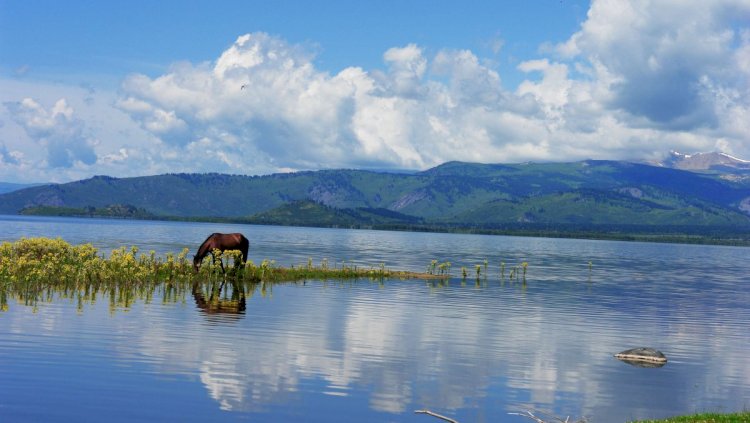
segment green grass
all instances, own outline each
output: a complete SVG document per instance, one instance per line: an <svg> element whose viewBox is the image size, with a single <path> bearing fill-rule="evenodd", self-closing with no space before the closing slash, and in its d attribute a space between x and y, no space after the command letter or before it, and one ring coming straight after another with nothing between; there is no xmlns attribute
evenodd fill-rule
<svg viewBox="0 0 750 423"><path fill-rule="evenodd" d="M653 420L642 420L631 422L632 423L750 423L750 411L744 411L744 412L724 414L725 413L701 413L692 415L673 417L665 419Z"/></svg>

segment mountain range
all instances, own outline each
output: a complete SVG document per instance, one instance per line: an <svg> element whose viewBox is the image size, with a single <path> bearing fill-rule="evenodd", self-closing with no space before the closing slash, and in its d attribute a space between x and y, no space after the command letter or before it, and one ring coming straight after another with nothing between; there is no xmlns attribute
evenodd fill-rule
<svg viewBox="0 0 750 423"><path fill-rule="evenodd" d="M668 157L664 160L657 163L657 165L667 167L686 170L701 171L711 171L733 173L746 173L750 174L750 161L737 158L725 153L719 152L707 152L691 154L685 154L675 151L671 151Z"/></svg>
<svg viewBox="0 0 750 423"><path fill-rule="evenodd" d="M32 184L23 184L3 182L0 182L0 194L2 194L34 186L45 185L40 183Z"/></svg>
<svg viewBox="0 0 750 423"><path fill-rule="evenodd" d="M667 167L616 161L587 160L569 163L488 164L449 162L425 171L407 174L356 170L326 170L255 176L216 174L171 174L126 178L98 176L76 182L29 187L0 195L0 214L56 214L112 217L112 213L123 212L123 217L228 220L255 223L318 226L421 228L471 228L479 230L493 230L515 228L543 228L547 229L646 228L668 231L672 228L723 228L723 232L750 231L750 183L745 179L727 178L725 173L700 173ZM675 163L683 163L687 158L675 157Z"/></svg>

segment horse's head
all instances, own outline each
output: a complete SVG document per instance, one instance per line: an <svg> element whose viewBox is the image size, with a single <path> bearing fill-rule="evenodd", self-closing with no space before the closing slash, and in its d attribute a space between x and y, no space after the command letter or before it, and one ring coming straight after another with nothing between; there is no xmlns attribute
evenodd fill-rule
<svg viewBox="0 0 750 423"><path fill-rule="evenodd" d="M201 259L198 255L194 255L193 260L193 266L196 273L198 273L200 269L202 262L202 257Z"/></svg>

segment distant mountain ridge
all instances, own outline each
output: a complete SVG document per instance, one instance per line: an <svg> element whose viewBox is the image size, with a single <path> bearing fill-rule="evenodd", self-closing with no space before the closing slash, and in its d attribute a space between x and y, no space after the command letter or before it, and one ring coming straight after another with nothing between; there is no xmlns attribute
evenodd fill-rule
<svg viewBox="0 0 750 423"><path fill-rule="evenodd" d="M12 183L4 182L0 182L0 194L2 194L30 187L44 185L40 183L26 184Z"/></svg>
<svg viewBox="0 0 750 423"><path fill-rule="evenodd" d="M750 161L741 159L722 152L707 152L691 154L685 154L674 151L671 151L669 157L658 164L667 167L685 170L704 170L727 171L750 171Z"/></svg>
<svg viewBox="0 0 750 423"><path fill-rule="evenodd" d="M389 226L440 225L444 227L491 228L538 226L551 227L569 225L579 227L603 225L699 226L704 227L750 228L750 186L724 179L717 175L625 162L589 160L569 163L486 164L451 162L417 173L395 173L354 170L327 170L256 176L215 174L170 174L129 178L95 177L75 182L32 187L0 195L0 214L17 214L24 210L100 209L116 205L139 210L140 215L183 218L226 218L247 222L315 226Z"/></svg>

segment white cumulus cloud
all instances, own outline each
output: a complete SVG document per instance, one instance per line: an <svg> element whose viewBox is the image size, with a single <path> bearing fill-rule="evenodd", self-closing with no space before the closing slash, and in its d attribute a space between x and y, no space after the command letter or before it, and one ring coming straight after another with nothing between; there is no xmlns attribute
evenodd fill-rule
<svg viewBox="0 0 750 423"><path fill-rule="evenodd" d="M135 74L124 82L120 106L152 134L196 160L203 158L225 170L256 173L280 170L334 167L425 168L450 160L486 161L573 160L588 158L634 159L653 158L672 149L711 150L719 138L726 149L747 155L748 88L746 66L748 45L747 31L732 29L729 10L746 10L745 2L712 2L684 7L671 1L594 1L587 19L571 38L557 46L557 57L530 58L517 67L528 76L513 92L503 87L498 69L469 50L441 50L429 55L415 43L389 49L383 53L384 70L369 70L353 67L332 75L315 67L313 54L278 37L260 33L242 35L213 62L175 64L169 72L155 78Z"/></svg>
<svg viewBox="0 0 750 423"><path fill-rule="evenodd" d="M708 0L700 3L669 0L593 0L585 21L565 40L552 40L534 57L523 57L513 69L504 68L503 48L487 59L468 49L442 49L409 43L384 50L381 69L349 67L333 74L317 67L313 50L265 33L243 34L212 60L198 63L177 62L158 75L133 74L124 79L117 94L77 90L79 98L66 94L63 101L7 90L7 81L0 80L0 113L3 169L0 175L36 169L43 179L63 179L86 174L111 174L118 176L172 172L222 172L252 174L326 168L424 169L452 160L487 162L568 161L587 159L658 159L673 149L690 152L719 149L750 159L750 28L750 0ZM19 131L46 154L44 161L34 160ZM519 71L524 79L515 86L504 86L505 71ZM17 82L14 87L30 87Z"/></svg>
<svg viewBox="0 0 750 423"><path fill-rule="evenodd" d="M716 89L737 91L742 94L729 107L747 107L750 74L742 65L747 44L747 31L736 26L735 22L750 22L750 3L746 0L712 0L697 2L685 2L674 0L598 0L593 2L581 29L558 47L558 52L569 58L578 58L601 66L619 79L609 87L613 93L609 107L622 110L659 128L670 130L722 129L724 125L722 110L717 109Z"/></svg>
<svg viewBox="0 0 750 423"><path fill-rule="evenodd" d="M30 98L25 98L19 102L9 102L4 104L9 111L11 118L24 129L31 138L46 150L48 165L53 168L70 168L77 162L90 165L96 162L97 158L94 148L95 141L86 134L84 122L74 116L74 111L64 98L58 100L49 109Z"/></svg>

